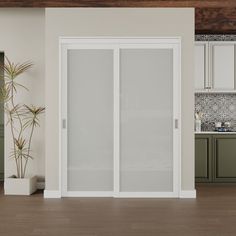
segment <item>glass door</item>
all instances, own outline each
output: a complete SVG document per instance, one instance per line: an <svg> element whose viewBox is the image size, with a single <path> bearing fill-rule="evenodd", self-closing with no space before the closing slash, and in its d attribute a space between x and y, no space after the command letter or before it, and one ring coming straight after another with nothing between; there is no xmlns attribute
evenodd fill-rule
<svg viewBox="0 0 236 236"><path fill-rule="evenodd" d="M62 124L60 128L61 136L61 187L63 196L87 196L142 197L179 197L180 179L179 167L181 154L180 109L180 38L92 38L88 39L82 38L62 39L61 46L61 114Z"/></svg>
<svg viewBox="0 0 236 236"><path fill-rule="evenodd" d="M67 120L68 124L67 131L67 193L74 194L84 193L88 195L91 194L107 193L109 195L113 190L113 50L109 49L69 49L67 52Z"/></svg>
<svg viewBox="0 0 236 236"><path fill-rule="evenodd" d="M120 135L121 139L120 154L120 191L130 193L167 192L173 192L173 96L173 49L144 48L142 49L120 49L120 56L121 106Z"/></svg>

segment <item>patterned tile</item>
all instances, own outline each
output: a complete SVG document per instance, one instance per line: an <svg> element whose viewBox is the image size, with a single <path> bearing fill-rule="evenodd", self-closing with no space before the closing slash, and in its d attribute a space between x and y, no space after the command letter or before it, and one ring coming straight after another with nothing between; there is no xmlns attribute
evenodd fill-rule
<svg viewBox="0 0 236 236"><path fill-rule="evenodd" d="M195 41L236 41L236 35L195 35Z"/></svg>
<svg viewBox="0 0 236 236"><path fill-rule="evenodd" d="M214 123L217 122L227 122L227 121L231 122L231 125L234 131L236 131L236 94L203 94L197 93L199 94L195 94L195 112L201 112L203 113L202 124L202 129L206 131L209 131L214 130Z"/></svg>

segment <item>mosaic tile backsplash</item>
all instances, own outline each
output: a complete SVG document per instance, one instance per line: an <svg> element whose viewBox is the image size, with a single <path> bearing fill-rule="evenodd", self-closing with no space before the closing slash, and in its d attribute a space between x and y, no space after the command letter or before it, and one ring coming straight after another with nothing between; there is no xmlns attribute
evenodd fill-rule
<svg viewBox="0 0 236 236"><path fill-rule="evenodd" d="M236 131L236 94L202 94L198 93L200 94L195 94L195 112L201 112L203 113L202 122L202 130L205 131L213 131L214 129L215 122L231 122L232 131Z"/></svg>

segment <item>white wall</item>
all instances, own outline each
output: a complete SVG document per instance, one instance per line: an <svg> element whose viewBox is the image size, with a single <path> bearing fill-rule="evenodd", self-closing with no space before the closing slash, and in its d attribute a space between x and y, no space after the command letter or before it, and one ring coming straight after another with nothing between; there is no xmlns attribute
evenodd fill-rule
<svg viewBox="0 0 236 236"><path fill-rule="evenodd" d="M6 56L11 60L15 62L22 62L30 60L34 63L33 69L19 79L25 86L29 88L30 92L25 91L19 93L17 100L18 102L37 105L44 106L44 98L45 94L44 81L45 76L44 73L44 43L45 39L44 35L45 23L45 9L16 9L0 8L0 51L4 51ZM35 174L39 176L44 176L45 168L45 159L44 116L42 116L40 129L36 130L33 144L32 145L34 160L29 162L28 170L27 174ZM9 159L9 152L12 151L11 139L9 127L8 125L5 129L5 177L16 173L14 163L12 159Z"/></svg>
<svg viewBox="0 0 236 236"><path fill-rule="evenodd" d="M0 180L1 182L4 178L4 107L3 103L0 103ZM4 63L4 56L3 52L0 51L0 65L2 66ZM1 70L0 68L0 76L2 77L4 73L2 68ZM0 84L1 86L4 82L2 79L0 82Z"/></svg>
<svg viewBox="0 0 236 236"><path fill-rule="evenodd" d="M59 36L131 36L136 37L161 36L182 36L182 190L194 190L194 135L193 118L194 100L193 77L194 35L194 10L190 8L107 8L50 8L46 10L46 46L46 78L45 82L46 94L45 100L47 109L46 118L46 190L58 190L59 186L59 177L58 173L59 153L58 132L59 122L58 118L59 110L58 90L59 72L59 56L58 43Z"/></svg>

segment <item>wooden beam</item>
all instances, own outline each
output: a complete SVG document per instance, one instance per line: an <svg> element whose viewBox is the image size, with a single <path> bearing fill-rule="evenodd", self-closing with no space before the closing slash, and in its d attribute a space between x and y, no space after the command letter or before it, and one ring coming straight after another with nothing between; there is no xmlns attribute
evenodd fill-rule
<svg viewBox="0 0 236 236"><path fill-rule="evenodd" d="M0 0L0 7L65 7L192 7L196 8L196 12L195 16L196 26L195 24L196 33L201 34L236 34L236 0Z"/></svg>
<svg viewBox="0 0 236 236"><path fill-rule="evenodd" d="M197 8L195 11L195 30L197 34L236 34L236 8Z"/></svg>
<svg viewBox="0 0 236 236"><path fill-rule="evenodd" d="M209 8L214 7L212 8L227 7L236 7L236 0L0 0L0 7L188 7L205 8L205 7Z"/></svg>

